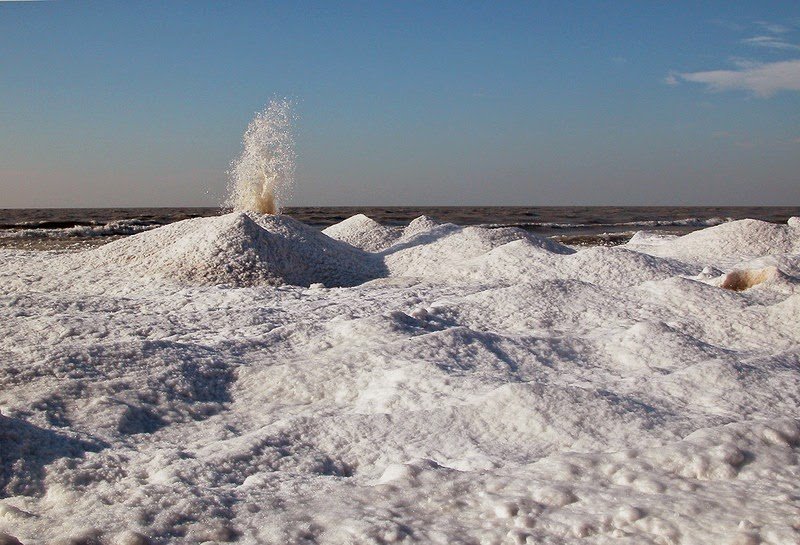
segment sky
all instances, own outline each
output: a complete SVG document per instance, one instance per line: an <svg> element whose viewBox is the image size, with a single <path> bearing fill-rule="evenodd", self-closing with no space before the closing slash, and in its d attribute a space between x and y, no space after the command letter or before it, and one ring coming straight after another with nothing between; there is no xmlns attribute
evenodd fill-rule
<svg viewBox="0 0 800 545"><path fill-rule="evenodd" d="M476 2L81 2L64 0L49 2L0 2L0 207L216 206L224 200L229 165L241 149L241 136L251 117L274 97L292 98L296 111L297 179L291 206L369 205L800 205L800 2Z"/></svg>

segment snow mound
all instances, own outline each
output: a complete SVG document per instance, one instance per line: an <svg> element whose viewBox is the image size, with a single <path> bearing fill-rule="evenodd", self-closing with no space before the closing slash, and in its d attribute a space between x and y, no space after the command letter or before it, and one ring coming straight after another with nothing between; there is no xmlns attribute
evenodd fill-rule
<svg viewBox="0 0 800 545"><path fill-rule="evenodd" d="M328 287L357 285L380 275L381 269L379 260L347 244L335 240L287 216L261 216L252 213L238 212L217 217L189 219L111 243L98 249L88 251L76 257L85 268L103 268L114 265L124 267L134 274L158 278L182 284L209 285L223 284L237 286L274 285L289 284L307 286L313 283L321 283Z"/></svg>
<svg viewBox="0 0 800 545"><path fill-rule="evenodd" d="M674 260L656 257L618 247L594 247L585 249L563 259L558 272L561 277L576 278L597 285L620 286L634 286L646 281L665 279L676 276L696 273L695 268Z"/></svg>
<svg viewBox="0 0 800 545"><path fill-rule="evenodd" d="M600 286L620 287L637 285L646 281L664 279L679 275L694 274L696 268L671 259L660 258L618 247L594 247L570 253L557 248L555 252L550 245L537 245L535 241L524 239L508 243L475 258L456 268L452 274L477 280L490 279L513 283L529 278L548 279L574 279Z"/></svg>
<svg viewBox="0 0 800 545"><path fill-rule="evenodd" d="M669 373L712 358L721 358L727 355L726 351L704 342L661 321L653 320L647 320L638 322L621 332L610 337L603 345L609 356L609 360L611 364L624 370L626 375L637 374L646 375L653 372Z"/></svg>
<svg viewBox="0 0 800 545"><path fill-rule="evenodd" d="M363 214L357 214L343 221L324 229L323 233L332 238L341 241L368 252L378 252L392 245L402 234L401 229L384 226Z"/></svg>
<svg viewBox="0 0 800 545"><path fill-rule="evenodd" d="M643 230L635 232L626 245L628 248L633 247L640 248L648 246L656 246L662 244L667 241L679 238L679 236L675 235Z"/></svg>
<svg viewBox="0 0 800 545"><path fill-rule="evenodd" d="M709 264L725 268L734 265L743 259L776 254L788 254L800 252L800 231L790 224L782 225L751 219L743 219L693 232L678 238L657 243L650 241L646 245L634 240L627 246L631 249L663 257L669 257L690 263Z"/></svg>
<svg viewBox="0 0 800 545"><path fill-rule="evenodd" d="M547 253L570 254L574 250L545 238L539 237L518 228L489 229L478 227L461 227L451 224L436 224L424 216L410 223L397 243L382 252L387 270L394 276L445 277L451 276L454 270L467 264L470 260L486 254L497 248L516 241L523 241L529 245Z"/></svg>
<svg viewBox="0 0 800 545"><path fill-rule="evenodd" d="M429 232L442 225L446 225L452 228L456 227L455 225L450 223L444 224L426 215L423 215L411 221L408 226L405 227L402 234L401 241L407 241L419 234Z"/></svg>

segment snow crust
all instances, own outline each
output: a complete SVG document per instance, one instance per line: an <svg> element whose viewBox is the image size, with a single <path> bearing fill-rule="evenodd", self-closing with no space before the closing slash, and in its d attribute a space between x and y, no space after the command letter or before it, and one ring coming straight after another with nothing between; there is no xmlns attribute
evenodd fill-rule
<svg viewBox="0 0 800 545"><path fill-rule="evenodd" d="M444 543L794 544L800 542L800 290L800 227L745 220L723 224L674 239L638 235L625 247L574 250L517 229L464 228L422 217L403 229L386 228L361 215L319 232L286 217L238 213L220 217L186 220L78 253L0 251L0 543L71 543L125 545L156 543L335 544Z"/></svg>

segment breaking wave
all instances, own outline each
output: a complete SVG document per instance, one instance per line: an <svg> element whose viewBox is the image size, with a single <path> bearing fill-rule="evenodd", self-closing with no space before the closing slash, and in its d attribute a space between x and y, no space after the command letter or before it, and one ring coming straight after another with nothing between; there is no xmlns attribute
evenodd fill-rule
<svg viewBox="0 0 800 545"><path fill-rule="evenodd" d="M8 229L0 231L0 238L79 238L125 236L136 234L158 227L163 224L156 222L139 219L116 220L103 224L74 225L70 227L49 227L23 228Z"/></svg>
<svg viewBox="0 0 800 545"><path fill-rule="evenodd" d="M560 229L574 229L589 228L596 229L600 228L621 227L710 227L733 221L735 218L727 217L715 217L706 219L690 217L686 218L671 220L650 220L623 222L601 223L569 223L547 222L520 222L500 223L482 224L483 227L493 228L506 227Z"/></svg>

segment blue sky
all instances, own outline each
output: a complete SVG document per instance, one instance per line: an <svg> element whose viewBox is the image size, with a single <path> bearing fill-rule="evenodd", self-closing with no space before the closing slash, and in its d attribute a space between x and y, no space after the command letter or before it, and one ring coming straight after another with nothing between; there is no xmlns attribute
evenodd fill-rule
<svg viewBox="0 0 800 545"><path fill-rule="evenodd" d="M217 205L224 196L228 163L238 154L242 133L253 114L274 97L289 97L297 102L298 177L292 205L538 205L759 204L800 205L800 5L796 2L579 2L532 2L516 3L444 2L269 3L259 2L62 2L0 2L0 207Z"/></svg>

